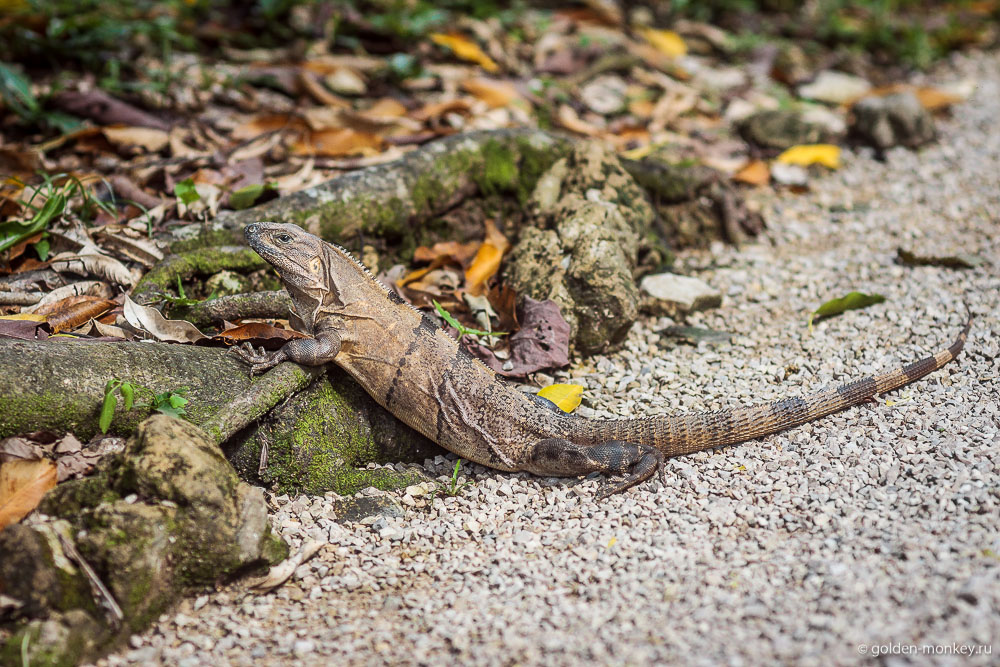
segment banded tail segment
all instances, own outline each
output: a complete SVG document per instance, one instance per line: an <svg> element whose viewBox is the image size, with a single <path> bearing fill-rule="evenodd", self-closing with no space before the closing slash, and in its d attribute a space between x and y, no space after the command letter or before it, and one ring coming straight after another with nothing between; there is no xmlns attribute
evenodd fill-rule
<svg viewBox="0 0 1000 667"><path fill-rule="evenodd" d="M972 319L971 314L966 325L951 346L933 355L887 373L853 382L832 390L801 398L790 398L755 407L663 417L591 423L601 440L617 440L654 446L668 456L675 456L759 438L810 422L866 401L874 396L905 386L941 368L958 356L966 342Z"/></svg>

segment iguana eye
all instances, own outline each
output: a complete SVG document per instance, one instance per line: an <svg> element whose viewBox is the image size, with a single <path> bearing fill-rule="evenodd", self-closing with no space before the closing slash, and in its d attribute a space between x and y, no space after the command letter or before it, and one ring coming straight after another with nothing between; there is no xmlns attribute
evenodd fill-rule
<svg viewBox="0 0 1000 667"><path fill-rule="evenodd" d="M286 233L281 233L276 235L276 240L280 243L287 244L292 242L292 236Z"/></svg>

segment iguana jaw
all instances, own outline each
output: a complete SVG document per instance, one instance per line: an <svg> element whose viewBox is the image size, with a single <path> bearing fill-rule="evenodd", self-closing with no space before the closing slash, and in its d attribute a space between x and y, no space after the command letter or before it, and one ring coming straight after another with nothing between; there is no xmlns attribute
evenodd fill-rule
<svg viewBox="0 0 1000 667"><path fill-rule="evenodd" d="M257 222L246 225L244 233L250 247L275 268L283 282L303 290L325 289L324 271L323 262L312 236L306 233L297 225L267 222Z"/></svg>

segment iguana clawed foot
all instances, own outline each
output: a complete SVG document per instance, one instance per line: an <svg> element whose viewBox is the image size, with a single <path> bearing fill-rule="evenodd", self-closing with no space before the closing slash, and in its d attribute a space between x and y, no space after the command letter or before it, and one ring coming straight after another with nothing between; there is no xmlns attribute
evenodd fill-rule
<svg viewBox="0 0 1000 667"><path fill-rule="evenodd" d="M654 447L621 441L610 441L596 445L579 445L560 438L551 438L538 441L529 450L529 463L524 469L539 475L572 476L598 472L608 475L625 475L625 479L600 492L597 498L602 499L630 488L647 480L658 472L663 482L664 454Z"/></svg>
<svg viewBox="0 0 1000 667"><path fill-rule="evenodd" d="M272 352L267 352L262 346L256 351L249 342L244 342L242 345L232 348L233 353L250 366L250 376L252 377L257 373L268 370L285 360L282 349Z"/></svg>

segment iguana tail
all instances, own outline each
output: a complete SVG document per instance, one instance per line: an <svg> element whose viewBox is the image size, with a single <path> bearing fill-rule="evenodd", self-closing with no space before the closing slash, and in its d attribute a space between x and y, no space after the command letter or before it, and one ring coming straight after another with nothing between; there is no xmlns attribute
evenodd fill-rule
<svg viewBox="0 0 1000 667"><path fill-rule="evenodd" d="M887 373L853 382L832 390L801 398L789 398L764 405L738 409L685 414L675 416L589 422L595 428L587 435L598 442L612 440L653 446L669 457L741 442L779 432L823 417L869 400L874 396L902 387L939 369L959 355L966 341L972 320L971 314L966 325L951 346L933 355Z"/></svg>

